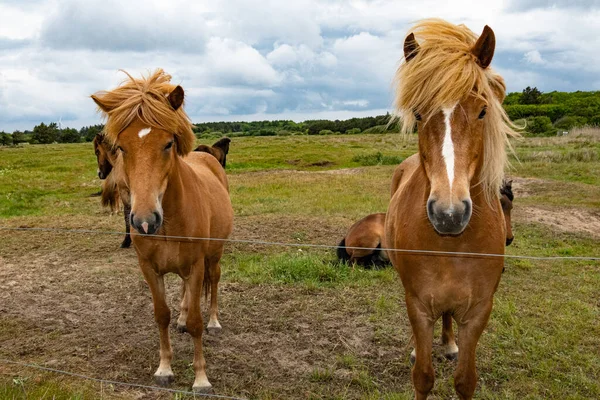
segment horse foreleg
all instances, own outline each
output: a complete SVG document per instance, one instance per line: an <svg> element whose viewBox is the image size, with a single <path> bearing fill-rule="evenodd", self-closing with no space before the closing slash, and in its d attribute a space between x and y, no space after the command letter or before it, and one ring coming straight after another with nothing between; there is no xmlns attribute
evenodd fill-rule
<svg viewBox="0 0 600 400"><path fill-rule="evenodd" d="M415 388L417 400L422 400L426 399L434 384L435 375L432 363L432 354L433 332L434 322L428 316L428 312L421 305L418 301L407 299L407 309L414 337L415 345L415 362L412 371L412 380Z"/></svg>
<svg viewBox="0 0 600 400"><path fill-rule="evenodd" d="M462 319L468 322L461 323L458 319L459 337L460 343L458 365L454 375L454 384L456 392L461 400L468 400L472 399L476 388L478 378L475 361L477 343L486 325L490 315L492 307L492 299L486 304L482 304L476 309L469 310L469 315Z"/></svg>
<svg viewBox="0 0 600 400"><path fill-rule="evenodd" d="M204 276L205 263L203 258L192 266L192 272L188 278L187 283L187 288L189 299L188 308L188 314L186 324L186 328L188 332L192 337L194 342L194 355L193 366L195 373L195 379L193 385L193 391L205 392L210 391L212 386L207 378L205 369L206 363L203 354L202 344L203 324L200 306Z"/></svg>
<svg viewBox="0 0 600 400"><path fill-rule="evenodd" d="M186 290L186 282L182 281L181 301L180 306L180 314L177 321L177 328L179 332L183 333L187 331L186 327L186 323L188 314L189 304L189 294L188 296L189 291Z"/></svg>
<svg viewBox="0 0 600 400"><path fill-rule="evenodd" d="M157 385L165 386L171 383L174 379L174 375L171 368L172 352L169 335L170 310L166 302L165 295L164 281L162 276L159 276L152 270L150 265L145 265L140 261L141 269L150 288L153 300L155 319L159 327L160 345L160 364L154 375Z"/></svg>
<svg viewBox="0 0 600 400"><path fill-rule="evenodd" d="M123 248L129 248L131 244L130 229L130 223L131 205L127 204L125 202L123 203L124 207L124 218L126 230L126 234L124 239L120 247Z"/></svg>
<svg viewBox="0 0 600 400"><path fill-rule="evenodd" d="M444 313L442 316L442 320L443 324L442 329L442 344L444 347L444 355L447 359L452 360L456 360L458 357L458 346L456 345L455 336L453 330L453 326L452 315L449 313Z"/></svg>

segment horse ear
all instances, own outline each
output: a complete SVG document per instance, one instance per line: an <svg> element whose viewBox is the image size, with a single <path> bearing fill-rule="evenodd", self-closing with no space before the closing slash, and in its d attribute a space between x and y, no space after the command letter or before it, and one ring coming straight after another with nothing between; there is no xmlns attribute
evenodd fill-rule
<svg viewBox="0 0 600 400"><path fill-rule="evenodd" d="M513 180L511 179L506 181L506 185L508 188L512 188L512 186Z"/></svg>
<svg viewBox="0 0 600 400"><path fill-rule="evenodd" d="M404 54L406 62L408 62L412 59L417 55L419 50L419 46L415 38L414 33L411 32L406 38L404 42Z"/></svg>
<svg viewBox="0 0 600 400"><path fill-rule="evenodd" d="M112 109L108 104L106 104L100 96L93 94L95 95L91 95L92 100L93 100L101 111L105 113L109 113Z"/></svg>
<svg viewBox="0 0 600 400"><path fill-rule="evenodd" d="M175 88L168 96L168 100L173 109L176 110L183 104L184 98L184 91L182 87L178 85Z"/></svg>
<svg viewBox="0 0 600 400"><path fill-rule="evenodd" d="M471 52L476 58L479 65L484 69L488 67L491 63L494 54L495 48L495 35L492 29L486 24L481 35L471 50Z"/></svg>

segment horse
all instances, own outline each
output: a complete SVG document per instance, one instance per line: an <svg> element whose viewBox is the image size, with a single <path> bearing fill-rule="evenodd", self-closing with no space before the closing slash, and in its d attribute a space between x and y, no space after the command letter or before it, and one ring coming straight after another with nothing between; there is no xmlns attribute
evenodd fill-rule
<svg viewBox="0 0 600 400"><path fill-rule="evenodd" d="M214 156L225 169L226 165L226 157L228 153L231 140L226 137L220 139L216 142L210 147L206 145L200 145L196 147L194 151L205 152L210 154Z"/></svg>
<svg viewBox="0 0 600 400"><path fill-rule="evenodd" d="M490 317L493 301L503 270L506 229L498 192L507 162L506 148L510 146L509 137L518 135L502 107L506 89L503 79L489 67L495 50L495 34L487 25L479 37L465 26L457 26L436 18L418 22L406 37L404 43L404 58L395 75L395 117L401 121L403 134L413 133L416 124L418 135L418 156L411 161L416 165L403 171L389 205L385 220L384 247L404 251L389 251L388 255L404 286L406 307L416 347L414 364L411 373L417 399L426 399L433 387L435 375L432 363L432 344L435 321L443 317L442 343L449 358L459 358L454 377L454 387L460 399L472 399L478 380L475 362L476 345ZM427 253L422 251L483 253L481 255L458 255ZM456 346L452 329L452 318L457 322L460 347Z"/></svg>
<svg viewBox="0 0 600 400"><path fill-rule="evenodd" d="M342 239L337 248L337 256L340 261L345 261L349 263L355 263L366 268L375 267L385 267L389 262L389 258L384 250L381 250L382 239L384 230L385 213L375 213L365 217L353 224L344 238ZM348 247L360 247L365 249L346 248Z"/></svg>
<svg viewBox="0 0 600 400"><path fill-rule="evenodd" d="M118 161L118 155L116 150L108 141L103 133L98 133L93 140L94 151L97 159L98 169L98 175L99 179L104 180L101 191L95 195L101 196L101 204L109 208L114 211L118 211L119 207L119 199L123 205L123 212L125 224L125 237L120 246L122 248L129 248L131 244L130 231L130 222L129 215L131 211L130 203L126 200L128 196L119 194L114 178L114 174L110 175L113 170L113 165Z"/></svg>
<svg viewBox="0 0 600 400"><path fill-rule="evenodd" d="M351 263L355 263L366 268L373 266L378 267L383 267L388 265L390 261L388 256L386 250L381 248L383 242L385 218L386 213L375 213L367 216L353 224L346 235L338 245L336 254L339 260ZM505 221L506 237L506 246L509 246L514 240L511 223L511 213L513 206L514 196L512 190L512 181L503 181L500 191L500 201ZM393 186L400 181L400 177L395 173L393 177ZM404 168L396 168L399 173L403 172L405 165L400 165ZM391 194L395 192L394 186ZM414 160L407 159L410 163ZM358 247L358 250L352 247Z"/></svg>
<svg viewBox="0 0 600 400"><path fill-rule="evenodd" d="M183 109L184 89L170 83L171 77L159 68L153 73L137 79L127 73L127 78L114 90L97 92L91 96L106 121L105 131L108 138L120 152L117 175L118 184L129 192L131 204L132 241L138 257L139 266L152 294L155 319L159 328L160 346L160 362L154 376L158 385L169 385L175 378L171 367L172 353L169 332L171 313L165 297L164 274L175 273L183 279L181 311L177 321L178 329L190 333L194 343L194 391L209 392L212 386L207 377L202 345L203 323L200 305L202 291L210 301L208 332L216 332L222 328L218 320L217 293L221 270L220 262L224 249L224 239L228 238L232 230L233 212L230 200L228 182L223 168L213 156L200 152L192 152L195 140L190 120Z"/></svg>

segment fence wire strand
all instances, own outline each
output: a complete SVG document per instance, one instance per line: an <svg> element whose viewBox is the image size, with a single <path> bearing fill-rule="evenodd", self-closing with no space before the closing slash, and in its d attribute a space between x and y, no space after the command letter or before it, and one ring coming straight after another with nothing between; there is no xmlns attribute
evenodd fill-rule
<svg viewBox="0 0 600 400"><path fill-rule="evenodd" d="M78 378L98 382L104 384L117 385L149 390L155 390L172 393L190 395L190 396L206 398L214 398L232 400L247 400L243 398L223 395L207 393L202 393L175 389L131 383L117 381L98 378L87 376L85 375L43 366L35 364L21 362L12 360L0 359L0 363L6 364L17 365L23 367L35 369Z"/></svg>
<svg viewBox="0 0 600 400"><path fill-rule="evenodd" d="M542 260L566 260L589 261L600 261L600 257L586 256L537 256L505 254L488 253L443 251L419 249L374 248L368 247L341 246L307 243L300 243L278 242L247 239L211 238L203 237L181 236L150 234L144 234L140 236L147 238L166 239L177 241L216 241L245 244L274 246L308 248L335 249L341 247L356 250L376 250L390 252L398 252L416 255L451 256L462 257L471 257L488 258L499 257L517 259ZM0 226L0 230L13 231L46 232L51 232L63 234L73 233L78 234L111 235L124 235L126 232L116 231L109 231L78 229L56 228L30 227L18 227ZM139 235L141 234L132 233L132 235Z"/></svg>

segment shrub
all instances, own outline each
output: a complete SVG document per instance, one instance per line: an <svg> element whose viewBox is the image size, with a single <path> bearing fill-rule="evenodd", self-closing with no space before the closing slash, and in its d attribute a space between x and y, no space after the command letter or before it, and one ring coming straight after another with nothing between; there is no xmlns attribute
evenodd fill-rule
<svg viewBox="0 0 600 400"><path fill-rule="evenodd" d="M556 121L554 124L554 128L561 130L569 130L575 127L583 126L587 123L587 119L585 117L573 116L565 116Z"/></svg>
<svg viewBox="0 0 600 400"><path fill-rule="evenodd" d="M346 134L357 134L361 133L361 129L359 128L353 128L348 130L347 129Z"/></svg>
<svg viewBox="0 0 600 400"><path fill-rule="evenodd" d="M358 155L353 157L352 161L356 162L363 166L386 165L396 165L403 161L402 157L396 156L388 156L384 155L380 152L364 155Z"/></svg>
<svg viewBox="0 0 600 400"><path fill-rule="evenodd" d="M550 136L555 135L555 130L550 119L545 116L540 116L538 117L532 117L527 120L527 124L526 131L533 136Z"/></svg>
<svg viewBox="0 0 600 400"><path fill-rule="evenodd" d="M333 135L334 133L333 131L326 129L319 131L319 135Z"/></svg>

